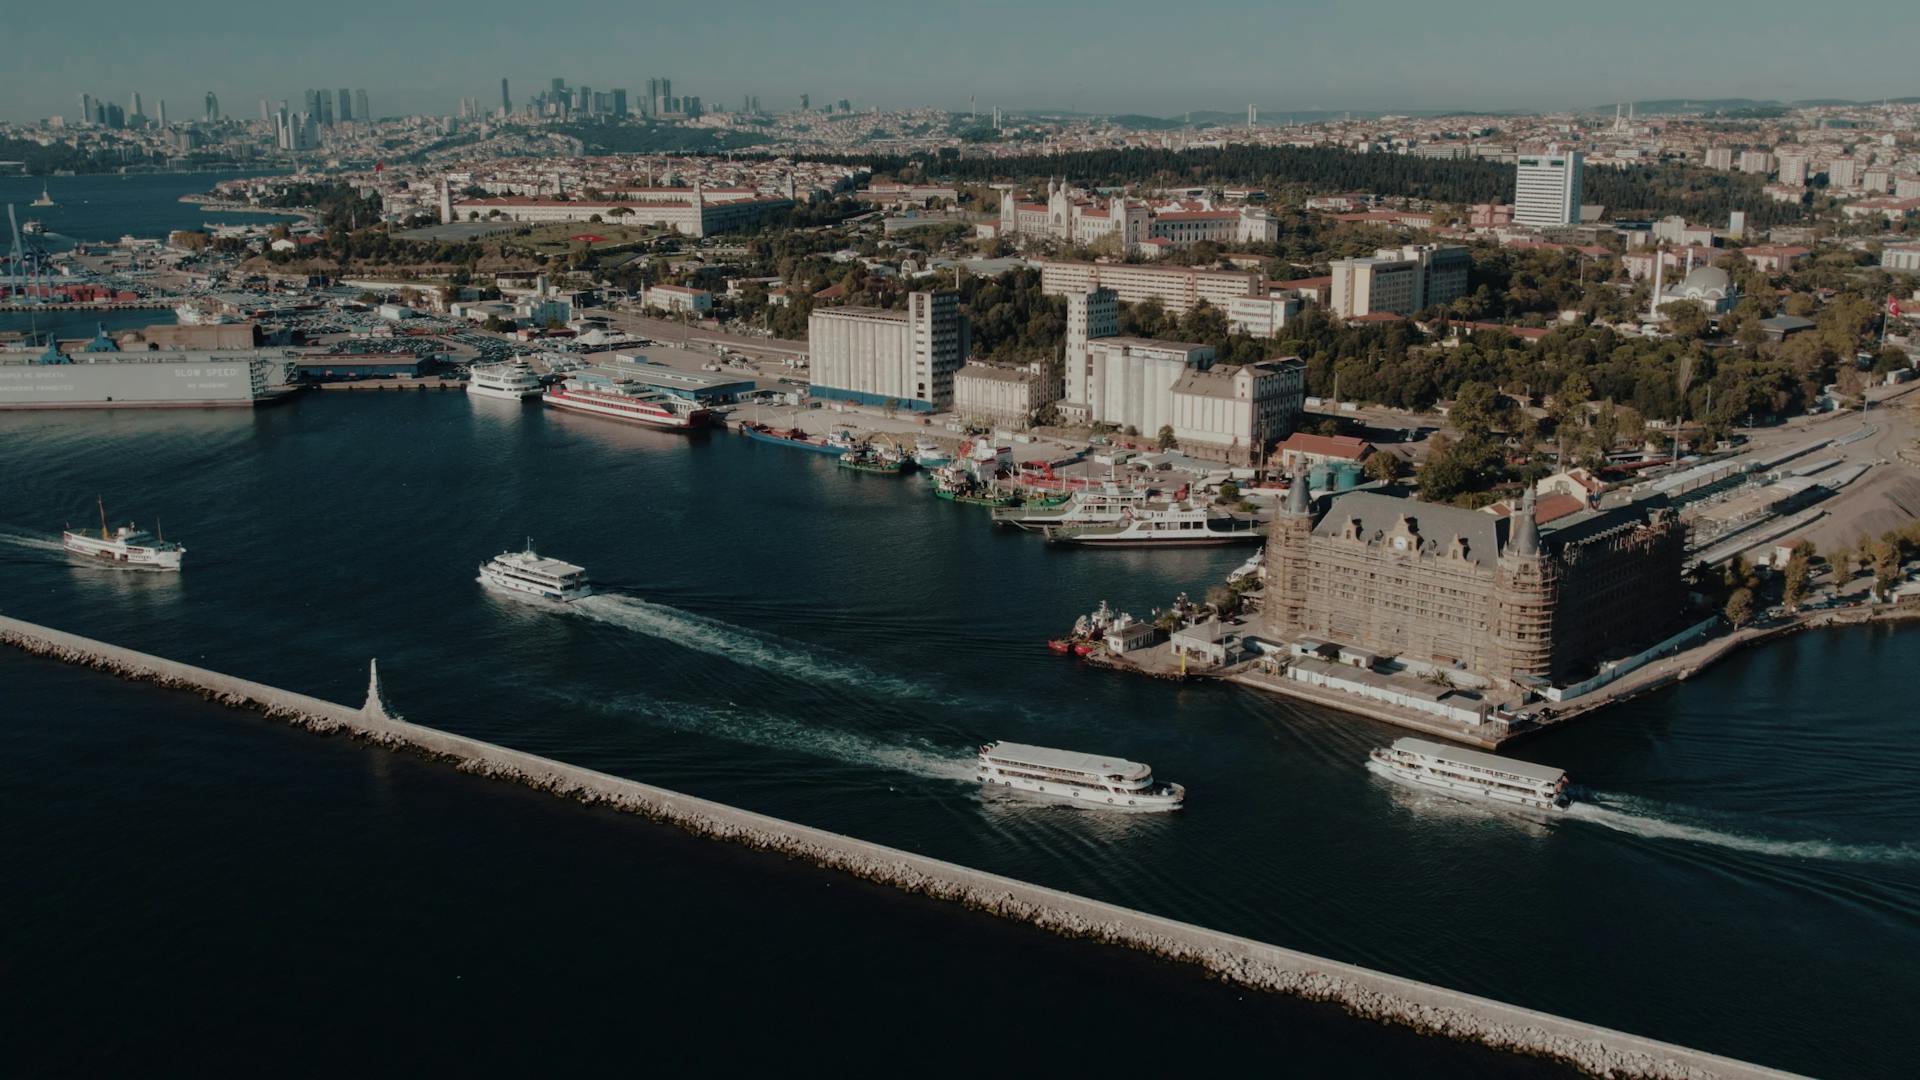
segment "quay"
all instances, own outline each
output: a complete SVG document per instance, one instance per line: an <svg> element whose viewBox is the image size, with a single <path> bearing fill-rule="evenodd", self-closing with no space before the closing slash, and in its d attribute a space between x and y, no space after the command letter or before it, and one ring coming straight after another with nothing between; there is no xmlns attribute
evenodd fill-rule
<svg viewBox="0 0 1920 1080"><path fill-rule="evenodd" d="M167 310L181 302L178 298L170 299L148 299L125 301L89 301L49 303L45 302L13 302L0 303L0 311L53 313L75 311Z"/></svg>
<svg viewBox="0 0 1920 1080"><path fill-rule="evenodd" d="M202 695L229 707L250 709L319 733L344 733L390 750L416 752L474 774L644 816L701 835L783 855L932 898L956 902L1059 934L1137 949L1170 960L1198 965L1217 978L1240 986L1339 1005L1356 1016L1512 1052L1553 1059L1596 1076L1743 1080L1789 1077L1789 1073L1304 953L841 835L406 721L386 705L372 664L366 703L358 709L0 615L0 641L35 655Z"/></svg>
<svg viewBox="0 0 1920 1080"><path fill-rule="evenodd" d="M371 378L334 381L324 381L311 384L315 389L325 391L387 391L464 390L467 382L457 379L390 377Z"/></svg>

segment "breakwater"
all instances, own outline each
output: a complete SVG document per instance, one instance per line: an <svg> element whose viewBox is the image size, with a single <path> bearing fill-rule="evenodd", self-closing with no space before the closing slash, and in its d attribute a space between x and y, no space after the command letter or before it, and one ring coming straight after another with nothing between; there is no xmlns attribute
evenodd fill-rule
<svg viewBox="0 0 1920 1080"><path fill-rule="evenodd" d="M1215 976L1239 985L1341 1005L1354 1015L1511 1051L1554 1058L1596 1075L1667 1077L1778 1077L1785 1073L1322 958L813 828L408 722L386 707L373 677L365 706L355 708L0 616L0 641L39 655L205 696L229 707L252 709L310 730L350 734L378 745L446 760L463 771L513 782L568 798L636 813L702 835L781 854L931 897L949 900L1066 935L1122 945L1202 967Z"/></svg>

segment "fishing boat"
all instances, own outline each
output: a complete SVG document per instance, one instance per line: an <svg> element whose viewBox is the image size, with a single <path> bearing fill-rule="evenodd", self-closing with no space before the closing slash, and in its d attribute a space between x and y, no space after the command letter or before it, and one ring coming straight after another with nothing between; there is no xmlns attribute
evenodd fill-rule
<svg viewBox="0 0 1920 1080"><path fill-rule="evenodd" d="M181 569L185 549L181 544L165 542L163 535L150 534L131 523L109 530L102 497L97 500L100 516L100 534L96 538L88 532L68 529L63 534L63 547L70 553L98 561L124 566L176 572Z"/></svg>
<svg viewBox="0 0 1920 1080"><path fill-rule="evenodd" d="M1016 506L1022 501L1019 494L989 487L967 478L963 479L945 475L944 469L935 473L930 480L930 487L936 497L963 505L983 506L991 508L1004 508Z"/></svg>
<svg viewBox="0 0 1920 1080"><path fill-rule="evenodd" d="M813 436L799 428L776 428L756 422L744 422L739 425L740 432L752 440L835 456L843 455L850 447L845 443Z"/></svg>
<svg viewBox="0 0 1920 1080"><path fill-rule="evenodd" d="M913 454L914 463L924 469L934 469L949 463L952 459L951 455L941 448L940 444L928 437L924 436L916 439Z"/></svg>
<svg viewBox="0 0 1920 1080"><path fill-rule="evenodd" d="M1111 525L1121 523L1128 508L1145 505L1150 497L1150 492L1107 485L1100 488L1088 488L1066 494L1061 502L1050 504L1043 500L1030 500L1020 508L995 511L993 518L995 523L1033 531L1042 531L1049 528Z"/></svg>
<svg viewBox="0 0 1920 1080"><path fill-rule="evenodd" d="M890 475L900 475L905 471L906 461L900 458L884 456L867 451L849 451L840 456L837 463L839 467L857 471Z"/></svg>
<svg viewBox="0 0 1920 1080"><path fill-rule="evenodd" d="M1262 542L1266 533L1257 522L1214 514L1205 508L1188 503L1151 503L1126 509L1121 521L1110 525L1049 527L1042 530L1049 542L1092 547L1190 547Z"/></svg>
<svg viewBox="0 0 1920 1080"><path fill-rule="evenodd" d="M1120 759L998 740L978 747L976 778L985 786L1042 795L1095 809L1135 812L1173 811L1184 806L1185 787L1175 783L1156 783L1149 766Z"/></svg>

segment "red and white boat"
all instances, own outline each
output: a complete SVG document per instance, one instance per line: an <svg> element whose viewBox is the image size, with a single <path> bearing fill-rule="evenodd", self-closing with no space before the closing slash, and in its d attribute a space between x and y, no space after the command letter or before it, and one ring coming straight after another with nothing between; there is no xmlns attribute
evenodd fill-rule
<svg viewBox="0 0 1920 1080"><path fill-rule="evenodd" d="M712 419L710 412L694 402L635 384L592 375L570 378L563 384L549 388L541 398L546 405L625 421L683 430L708 426Z"/></svg>

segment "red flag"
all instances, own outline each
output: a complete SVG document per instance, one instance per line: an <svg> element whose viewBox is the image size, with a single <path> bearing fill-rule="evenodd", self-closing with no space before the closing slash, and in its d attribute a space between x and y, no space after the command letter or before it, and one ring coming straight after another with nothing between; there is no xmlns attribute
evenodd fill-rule
<svg viewBox="0 0 1920 1080"><path fill-rule="evenodd" d="M375 166L374 171L377 174L384 171L384 161L378 161Z"/></svg>
<svg viewBox="0 0 1920 1080"><path fill-rule="evenodd" d="M1901 308L1897 297L1890 295L1888 299L1887 311L1889 316L1898 318L1901 314Z"/></svg>

